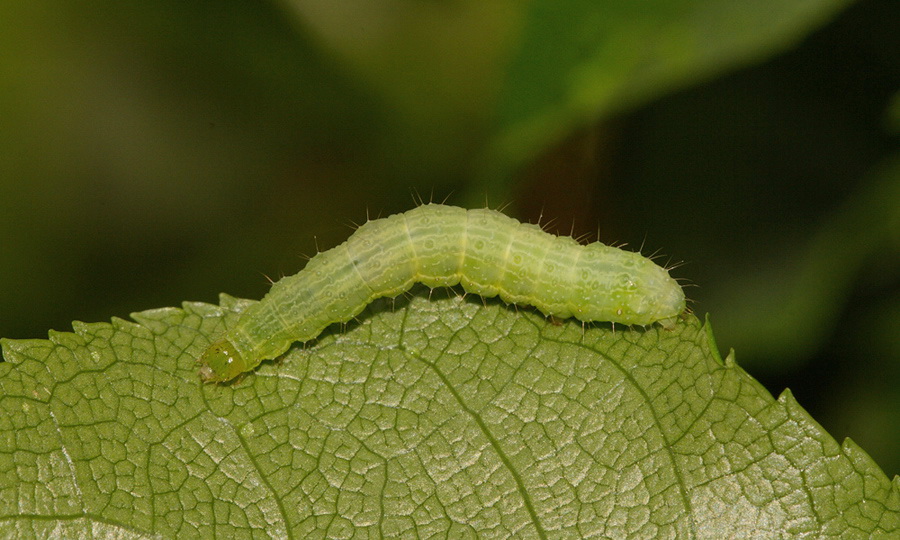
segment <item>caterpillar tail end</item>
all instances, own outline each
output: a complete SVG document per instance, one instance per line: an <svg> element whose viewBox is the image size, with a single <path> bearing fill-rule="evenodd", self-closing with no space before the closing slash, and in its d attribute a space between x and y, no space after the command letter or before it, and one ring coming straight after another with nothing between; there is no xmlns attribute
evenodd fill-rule
<svg viewBox="0 0 900 540"><path fill-rule="evenodd" d="M245 360L230 341L225 338L212 344L201 356L199 360L200 365L199 374L204 383L217 383L230 381L248 370Z"/></svg>
<svg viewBox="0 0 900 540"><path fill-rule="evenodd" d="M663 328L663 329L667 331L671 331L675 329L676 324L678 317L671 317L669 318L661 319L657 321Z"/></svg>

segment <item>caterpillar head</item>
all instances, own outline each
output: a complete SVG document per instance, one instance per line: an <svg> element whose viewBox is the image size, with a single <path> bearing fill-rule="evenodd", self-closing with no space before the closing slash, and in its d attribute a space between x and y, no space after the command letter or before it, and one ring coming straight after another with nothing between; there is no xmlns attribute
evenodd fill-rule
<svg viewBox="0 0 900 540"><path fill-rule="evenodd" d="M199 375L204 382L226 382L249 370L245 361L230 340L224 339L212 344L199 359L200 364Z"/></svg>

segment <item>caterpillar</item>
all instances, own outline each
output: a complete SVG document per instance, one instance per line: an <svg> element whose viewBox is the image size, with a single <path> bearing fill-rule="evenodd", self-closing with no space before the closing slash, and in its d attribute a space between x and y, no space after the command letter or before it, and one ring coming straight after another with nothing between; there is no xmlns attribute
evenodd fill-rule
<svg viewBox="0 0 900 540"><path fill-rule="evenodd" d="M571 237L553 236L534 224L522 223L490 209L468 209L438 204L426 204L409 211L365 223L341 245L312 257L303 271L275 282L264 299L246 309L224 338L212 344L201 356L199 375L204 382L226 382L285 352L293 343L311 340L333 323L351 320L376 298L397 296L419 282L431 288L461 285L466 292L488 297L498 296L507 303L534 306L547 316L647 326L656 322L670 329L685 308L685 296L680 286L665 269L637 253L626 251L596 242L584 246Z"/></svg>

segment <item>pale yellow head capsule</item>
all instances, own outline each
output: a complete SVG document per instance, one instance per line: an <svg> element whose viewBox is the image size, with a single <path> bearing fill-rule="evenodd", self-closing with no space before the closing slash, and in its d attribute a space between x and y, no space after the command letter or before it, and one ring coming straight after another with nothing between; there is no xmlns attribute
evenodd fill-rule
<svg viewBox="0 0 900 540"><path fill-rule="evenodd" d="M229 340L224 339L212 344L199 359L201 365L199 372L201 379L205 382L226 382L249 370L244 359Z"/></svg>

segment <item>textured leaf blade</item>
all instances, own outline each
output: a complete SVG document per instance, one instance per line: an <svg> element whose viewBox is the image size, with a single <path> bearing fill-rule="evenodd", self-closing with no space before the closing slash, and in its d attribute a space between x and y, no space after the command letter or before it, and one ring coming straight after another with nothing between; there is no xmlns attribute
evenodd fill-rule
<svg viewBox="0 0 900 540"><path fill-rule="evenodd" d="M331 329L317 343L293 349L282 361L265 363L257 372L229 386L201 385L194 360L248 303L223 297L223 307L195 304L134 314L135 321L74 325L75 333L53 333L49 340L3 341L6 363L0 364L0 531L5 535L74 536L83 530L104 537L120 533L139 537L201 535L282 537L335 536L569 537L574 536L657 537L770 536L780 534L847 537L897 534L900 518L898 489L852 441L839 446L786 392L776 401L729 358L723 363L711 349L708 330L693 317L673 332L557 324L532 311L474 298L443 298L439 292L377 303L356 323Z"/></svg>

